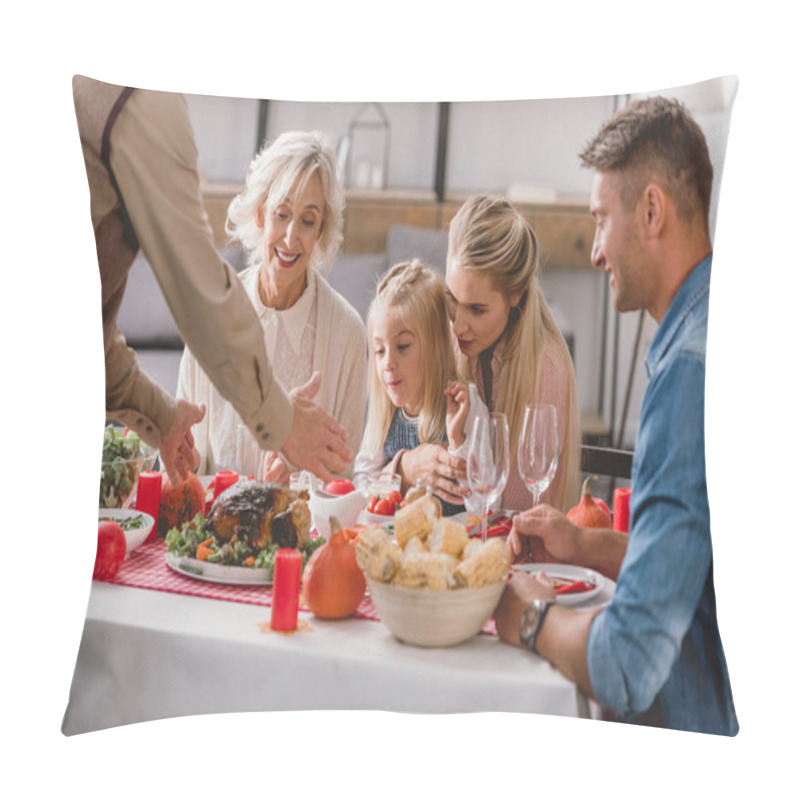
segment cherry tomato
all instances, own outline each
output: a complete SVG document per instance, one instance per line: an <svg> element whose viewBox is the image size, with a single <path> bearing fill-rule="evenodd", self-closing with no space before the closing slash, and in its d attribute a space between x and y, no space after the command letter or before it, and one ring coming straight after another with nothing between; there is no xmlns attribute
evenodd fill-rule
<svg viewBox="0 0 800 800"><path fill-rule="evenodd" d="M402 501L402 496L400 492L396 490L392 490L386 497L387 499L396 506L397 508Z"/></svg>
<svg viewBox="0 0 800 800"><path fill-rule="evenodd" d="M325 486L325 490L327 493L339 495L344 495L354 491L355 487L353 483L346 479L341 478L339 479L335 479L331 481Z"/></svg>
<svg viewBox="0 0 800 800"><path fill-rule="evenodd" d="M374 513L383 516L393 516L397 506L386 497L379 500L375 506Z"/></svg>
<svg viewBox="0 0 800 800"><path fill-rule="evenodd" d="M117 522L110 520L99 521L98 530L98 537L96 558L93 573L93 579L104 580L109 580L116 576L126 556L126 539L122 528Z"/></svg>
<svg viewBox="0 0 800 800"><path fill-rule="evenodd" d="M375 510L379 498L376 496L371 496L368 504L367 509L369 513L376 513Z"/></svg>

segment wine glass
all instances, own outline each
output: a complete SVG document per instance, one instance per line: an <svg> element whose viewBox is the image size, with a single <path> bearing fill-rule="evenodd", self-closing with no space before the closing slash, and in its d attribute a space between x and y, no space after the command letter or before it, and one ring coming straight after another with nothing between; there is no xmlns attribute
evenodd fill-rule
<svg viewBox="0 0 800 800"><path fill-rule="evenodd" d="M472 492L480 498L483 512L482 529L482 540L486 541L488 511L491 504L500 498L507 482L509 470L509 436L506 416L501 413L490 413L487 417L477 416L471 432L467 460L467 479Z"/></svg>
<svg viewBox="0 0 800 800"><path fill-rule="evenodd" d="M559 451L559 439L556 407L552 405L527 405L525 412L523 426L518 445L518 468L521 478L533 496L533 505L537 504L542 493L548 488L557 470Z"/></svg>

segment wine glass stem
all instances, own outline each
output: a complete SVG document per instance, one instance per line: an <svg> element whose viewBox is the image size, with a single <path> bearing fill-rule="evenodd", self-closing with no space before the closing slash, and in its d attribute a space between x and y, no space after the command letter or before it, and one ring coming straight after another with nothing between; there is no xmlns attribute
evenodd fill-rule
<svg viewBox="0 0 800 800"><path fill-rule="evenodd" d="M488 511L489 513L488 503L484 503L483 508L482 535L482 541L485 543L487 539L488 521Z"/></svg>

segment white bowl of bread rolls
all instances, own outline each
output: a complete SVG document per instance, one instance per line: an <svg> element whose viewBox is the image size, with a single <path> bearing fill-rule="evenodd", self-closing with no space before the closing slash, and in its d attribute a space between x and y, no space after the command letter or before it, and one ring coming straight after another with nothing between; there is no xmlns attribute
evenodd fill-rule
<svg viewBox="0 0 800 800"><path fill-rule="evenodd" d="M425 647L445 647L459 644L475 636L491 617L501 597L509 572L509 555L506 542L498 537L487 541L471 540L463 524L441 517L441 506L435 498L426 495L398 510L394 520L394 537L379 525L370 525L361 532L356 547L357 562L364 572L373 604L382 622L396 638L409 644Z"/></svg>

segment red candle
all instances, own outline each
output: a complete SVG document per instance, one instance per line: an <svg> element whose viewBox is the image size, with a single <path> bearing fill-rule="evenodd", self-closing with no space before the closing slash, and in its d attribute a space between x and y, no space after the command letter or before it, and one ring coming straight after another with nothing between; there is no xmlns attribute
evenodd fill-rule
<svg viewBox="0 0 800 800"><path fill-rule="evenodd" d="M613 505L613 526L614 530L625 532L629 532L630 514L630 510L629 506L631 491L631 487L620 487L614 490Z"/></svg>
<svg viewBox="0 0 800 800"><path fill-rule="evenodd" d="M302 556L299 551L289 548L281 548L276 552L274 565L271 622L271 629L278 631L296 631L301 579Z"/></svg>
<svg viewBox="0 0 800 800"><path fill-rule="evenodd" d="M147 543L156 539L162 483L162 476L160 472L152 471L140 472L138 480L135 508L153 517L154 525L146 540Z"/></svg>
<svg viewBox="0 0 800 800"><path fill-rule="evenodd" d="M214 483L214 500L223 491L238 481L239 476L237 472L228 470L224 470L216 472Z"/></svg>

